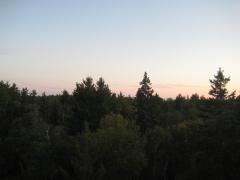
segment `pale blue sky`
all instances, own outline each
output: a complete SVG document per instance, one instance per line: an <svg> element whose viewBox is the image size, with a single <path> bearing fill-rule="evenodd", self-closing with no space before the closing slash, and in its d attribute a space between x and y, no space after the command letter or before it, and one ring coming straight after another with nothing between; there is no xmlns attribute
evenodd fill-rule
<svg viewBox="0 0 240 180"><path fill-rule="evenodd" d="M240 83L240 10L240 1L236 0L125 0L118 1L114 0L50 0L0 0L0 79L11 82L15 82L21 87L27 86L31 89L36 89L40 92L57 93L65 89L70 91L74 88L75 84L87 76L92 76L96 81L101 75L114 91L134 95L144 71L148 72L153 84L154 89L163 97L174 97L179 93L186 95L196 92L206 95L209 87L209 80L220 66L232 78L229 89L239 89Z"/></svg>

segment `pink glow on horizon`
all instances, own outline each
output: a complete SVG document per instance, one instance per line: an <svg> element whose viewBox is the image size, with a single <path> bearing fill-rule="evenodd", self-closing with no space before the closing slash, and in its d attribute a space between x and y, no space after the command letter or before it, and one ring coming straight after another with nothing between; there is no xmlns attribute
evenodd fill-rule
<svg viewBox="0 0 240 180"><path fill-rule="evenodd" d="M156 92L160 97L165 98L175 98L176 96L180 94L184 96L189 96L189 97L193 94L197 93L200 97L201 96L209 97L208 92L210 88L210 84L206 85L199 85L177 84L160 84L152 83L152 87L154 91L154 95ZM26 87L30 91L34 89L35 89L40 96L44 91L47 95L56 94L61 94L63 90L66 90L71 94L75 88L76 83L67 81L52 81L50 80L46 82L44 81L38 82L34 82L26 81L24 82L19 80L17 81L9 81L10 85L12 83L16 83L20 90L21 89ZM121 93L126 96L130 96L129 95L133 97L135 96L137 91L140 86L136 81L136 83L132 82L127 84L122 82L116 83L117 82L108 83L106 80L106 84L108 84L110 89L113 93L119 94L121 91ZM234 85L230 83L227 87L229 93L236 89L237 85ZM239 94L238 90L237 92L237 96Z"/></svg>
<svg viewBox="0 0 240 180"><path fill-rule="evenodd" d="M165 98L174 98L179 94L183 95L184 96L190 96L195 93L199 94L200 96L202 95L206 97L208 97L208 92L209 88L208 86L200 87L190 87L192 88L186 87L171 87L166 85L166 87L154 87L153 85L154 93L157 93L160 97ZM35 89L38 93L40 95L44 92L49 95L54 94L61 94L63 90L66 90L71 94L75 88L75 83L74 83L70 85L57 84L59 85L54 85L48 84L50 85L40 84L16 84L18 85L20 89L26 87L30 90L31 90ZM119 86L109 84L109 87L112 92L117 94L121 93L126 96L130 96L134 97L139 87L138 85L133 86L123 86L117 85Z"/></svg>

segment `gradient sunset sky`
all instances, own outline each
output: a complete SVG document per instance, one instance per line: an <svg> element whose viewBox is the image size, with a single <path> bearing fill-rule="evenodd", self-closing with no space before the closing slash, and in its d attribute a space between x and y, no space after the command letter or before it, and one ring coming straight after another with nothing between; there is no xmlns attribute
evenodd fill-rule
<svg viewBox="0 0 240 180"><path fill-rule="evenodd" d="M77 82L81 82L84 77L91 76L95 80L102 76L114 92L135 95L145 70L149 74L154 90L163 98L174 97L178 94L189 95L196 92L200 94L207 95L209 88L209 80L221 66L227 76L231 76L231 81L228 86L229 90L240 89L240 0L83 0L0 0L0 80L14 82L20 87L27 87L31 89L35 89L40 93L45 91L49 94L61 93L64 88L71 92Z"/></svg>

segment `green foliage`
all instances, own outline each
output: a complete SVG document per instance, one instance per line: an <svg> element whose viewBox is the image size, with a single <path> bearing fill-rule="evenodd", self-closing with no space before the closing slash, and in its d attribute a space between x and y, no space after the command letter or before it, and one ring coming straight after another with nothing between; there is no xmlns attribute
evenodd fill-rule
<svg viewBox="0 0 240 180"><path fill-rule="evenodd" d="M151 83L149 78L147 74L147 72L145 72L144 75L143 79L140 83L141 87L138 89L137 94L137 98L139 99L143 98L141 99L147 99L151 97L153 93L153 91L151 87Z"/></svg>
<svg viewBox="0 0 240 180"><path fill-rule="evenodd" d="M93 160L92 164L94 169L93 179L131 179L139 177L140 174L145 164L144 149L144 143L140 137L135 126L131 124L120 115L112 115L107 116L101 120L101 124L99 129L95 133L88 132L84 135L87 140L87 145L89 153Z"/></svg>
<svg viewBox="0 0 240 180"><path fill-rule="evenodd" d="M149 129L147 128L151 128L153 124L152 122L151 106L151 100L153 92L152 88L151 87L151 83L149 77L148 77L146 72L145 71L143 79L140 83L141 87L138 89L136 97L137 115L137 123L140 127L141 128L141 132L144 133Z"/></svg>
<svg viewBox="0 0 240 180"><path fill-rule="evenodd" d="M214 75L214 79L210 80L211 86L211 90L209 91L209 95L213 96L216 99L222 100L226 99L228 92L226 88L227 83L230 81L230 77L228 77L226 78L223 73L224 72L220 67L217 73L217 75Z"/></svg>
<svg viewBox="0 0 240 180"><path fill-rule="evenodd" d="M81 82L77 84L72 94L64 90L60 95L48 95L44 93L39 97L35 91L30 92L27 88L19 90L15 84L0 81L0 179L7 180L93 180L97 179L108 180L118 180L122 179L137 180L149 179L154 180L231 180L240 179L240 98L236 95L236 91L228 95L226 85L230 79L223 76L223 72L220 68L218 73L212 81L211 95L215 98L210 99L194 94L188 98L180 94L174 99L163 99L153 92L149 78L145 72L136 97L127 97L121 94L112 93L102 77L95 84L90 76Z"/></svg>

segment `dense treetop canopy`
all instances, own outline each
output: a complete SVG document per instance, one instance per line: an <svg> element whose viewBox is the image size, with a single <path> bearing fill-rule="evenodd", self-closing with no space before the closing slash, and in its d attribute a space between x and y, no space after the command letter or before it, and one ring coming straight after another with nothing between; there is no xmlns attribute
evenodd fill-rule
<svg viewBox="0 0 240 180"><path fill-rule="evenodd" d="M214 98L207 98L194 94L188 98L179 94L175 99L163 99L153 91L150 79L145 71L145 73L135 97L127 97L121 94L113 94L102 77L95 83L92 78L88 77L81 82L77 84L72 94L64 90L60 95L37 95L36 91L29 92L27 88L21 90L14 84L0 81L0 179L7 180L97 180L134 180L193 180L235 180L240 179L240 97L234 92L229 95L226 86L231 78L223 76L223 70L219 69L217 73L211 81L211 88L209 93Z"/></svg>

